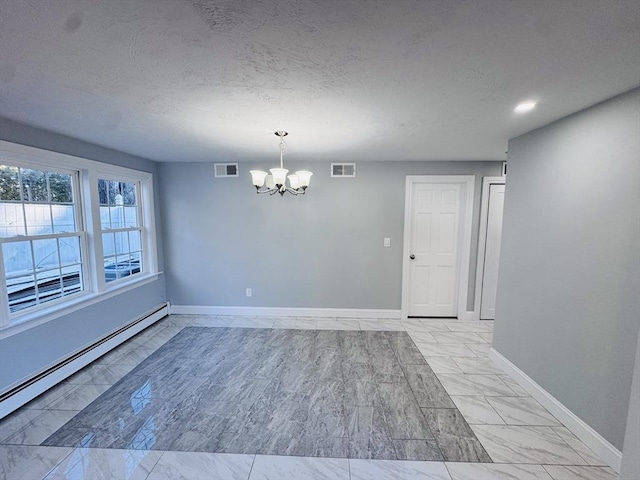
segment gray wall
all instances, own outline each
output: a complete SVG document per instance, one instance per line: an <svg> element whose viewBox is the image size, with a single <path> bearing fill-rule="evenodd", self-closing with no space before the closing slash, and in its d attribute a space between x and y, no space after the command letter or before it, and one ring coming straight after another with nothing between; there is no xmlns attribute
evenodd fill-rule
<svg viewBox="0 0 640 480"><path fill-rule="evenodd" d="M113 297L44 324L0 340L0 390L30 375L75 350L91 342L166 300L164 280L162 275L156 281ZM156 182L155 187L156 218L159 242L159 256L160 268L163 268L162 246L160 237L161 221L157 180L157 166L154 162L84 142L61 135L16 123L0 117L0 139L20 144L26 145L153 173Z"/></svg>
<svg viewBox="0 0 640 480"><path fill-rule="evenodd" d="M507 180L494 341L496 349L616 447L622 449L640 317L640 88L512 140L509 144Z"/></svg>
<svg viewBox="0 0 640 480"><path fill-rule="evenodd" d="M500 175L500 162L359 162L355 179L330 177L330 164L317 162L305 164L285 159L285 166L293 170L307 168L314 172L308 193L302 197L257 195L251 183L249 170L253 168L267 169L275 166L277 154L267 154L262 163L240 163L239 178L214 178L212 164L196 163L164 163L160 165L161 204L163 215L167 288L170 301L177 305L400 309L401 291L405 177L411 174L470 174L476 176L474 219L469 305L473 305L477 237L482 176ZM383 237L391 237L391 248L383 248ZM253 298L245 297L245 287L253 288Z"/></svg>
<svg viewBox="0 0 640 480"><path fill-rule="evenodd" d="M624 439L623 454L620 476L621 480L635 480L640 479L640 336L639 334L634 367L633 377L625 435Z"/></svg>

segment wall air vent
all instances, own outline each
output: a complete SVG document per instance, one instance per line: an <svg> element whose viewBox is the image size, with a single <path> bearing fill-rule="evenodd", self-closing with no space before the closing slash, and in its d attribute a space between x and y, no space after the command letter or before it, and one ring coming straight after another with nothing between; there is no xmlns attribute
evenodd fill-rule
<svg viewBox="0 0 640 480"><path fill-rule="evenodd" d="M214 171L215 177L238 177L238 163L223 163L225 164L219 163L221 164L214 164Z"/></svg>
<svg viewBox="0 0 640 480"><path fill-rule="evenodd" d="M331 177L356 177L356 163L331 163Z"/></svg>

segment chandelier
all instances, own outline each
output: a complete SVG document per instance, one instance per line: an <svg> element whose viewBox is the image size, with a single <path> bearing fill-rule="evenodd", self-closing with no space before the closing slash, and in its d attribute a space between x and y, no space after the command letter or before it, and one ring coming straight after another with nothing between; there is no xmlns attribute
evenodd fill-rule
<svg viewBox="0 0 640 480"><path fill-rule="evenodd" d="M280 168L274 168L270 169L270 174L260 170L251 170L252 182L255 187L258 194L268 193L271 195L278 193L282 196L287 192L294 195L305 194L306 190L309 185L312 172L304 170L297 171L293 174L287 176L288 170L283 168L283 155L285 146L284 137L289 134L284 131L276 131L274 134L280 138ZM289 186L285 185L288 178Z"/></svg>

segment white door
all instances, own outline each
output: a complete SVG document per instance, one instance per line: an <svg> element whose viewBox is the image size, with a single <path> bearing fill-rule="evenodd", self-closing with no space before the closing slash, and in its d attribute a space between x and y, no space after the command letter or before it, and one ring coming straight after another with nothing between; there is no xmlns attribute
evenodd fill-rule
<svg viewBox="0 0 640 480"><path fill-rule="evenodd" d="M458 288L459 244L462 192L462 184L432 183L419 183L413 185L411 202L409 256L409 286L408 316L421 317L453 317L457 316Z"/></svg>
<svg viewBox="0 0 640 480"><path fill-rule="evenodd" d="M495 310L498 275L498 269L501 241L501 235L503 215L505 184L491 184L489 192L489 202L488 206L486 238L484 256L484 268L482 282L482 290L481 299L480 318L486 320L491 320L495 318Z"/></svg>

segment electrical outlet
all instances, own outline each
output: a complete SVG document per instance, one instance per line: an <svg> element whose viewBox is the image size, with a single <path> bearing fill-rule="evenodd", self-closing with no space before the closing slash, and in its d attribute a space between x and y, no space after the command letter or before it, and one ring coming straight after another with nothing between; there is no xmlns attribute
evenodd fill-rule
<svg viewBox="0 0 640 480"><path fill-rule="evenodd" d="M246 288L246 297L252 297L252 288Z"/></svg>
<svg viewBox="0 0 640 480"><path fill-rule="evenodd" d="M384 247L390 247L390 238L387 237L386 239L385 237L383 243Z"/></svg>

